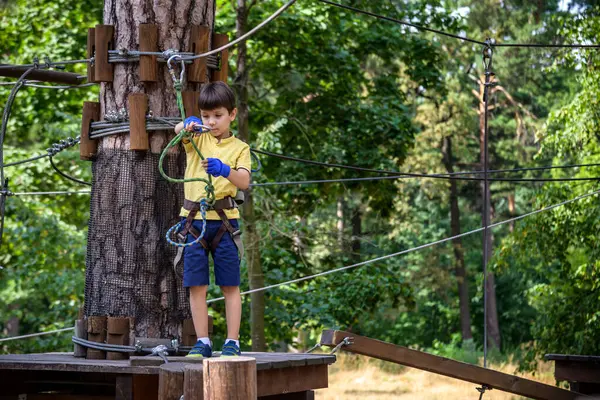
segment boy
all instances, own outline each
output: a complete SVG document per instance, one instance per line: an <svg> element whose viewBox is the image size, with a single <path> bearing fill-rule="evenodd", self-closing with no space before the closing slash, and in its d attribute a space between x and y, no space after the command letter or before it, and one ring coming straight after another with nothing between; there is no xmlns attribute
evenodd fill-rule
<svg viewBox="0 0 600 400"><path fill-rule="evenodd" d="M216 284L220 286L225 298L227 329L227 338L223 346L221 356L240 356L239 331L241 318L240 273L240 259L243 255L238 220L240 216L234 199L238 189L244 190L248 188L250 183L251 160L249 146L233 136L229 129L236 116L235 97L231 88L223 82L212 82L203 86L199 98L199 107L201 111L201 120L196 117L189 117L174 128L177 134L183 129L191 132L203 125L210 127L210 132L197 135L191 138L206 159L201 161L190 140L183 140L187 162L185 178L208 178L208 174L212 175L216 198L215 205L206 212L206 231L201 243L185 248L184 257L184 286L190 289L190 307L198 340L187 357L212 357L212 347L208 335L208 316L206 296L209 279L208 257L209 251L213 258ZM202 230L202 221L197 201L206 197L205 182L189 182L184 184L185 201L180 215L187 219L181 234L185 236L188 243L194 241Z"/></svg>

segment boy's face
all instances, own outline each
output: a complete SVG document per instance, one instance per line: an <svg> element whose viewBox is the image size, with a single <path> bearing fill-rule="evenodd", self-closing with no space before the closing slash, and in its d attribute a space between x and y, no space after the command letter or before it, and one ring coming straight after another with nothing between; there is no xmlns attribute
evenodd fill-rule
<svg viewBox="0 0 600 400"><path fill-rule="evenodd" d="M228 134L229 132L230 125L236 117L237 111L235 107L230 114L225 107L219 107L211 110L201 110L201 117L203 124L211 128L210 134L214 136L218 137L224 134Z"/></svg>

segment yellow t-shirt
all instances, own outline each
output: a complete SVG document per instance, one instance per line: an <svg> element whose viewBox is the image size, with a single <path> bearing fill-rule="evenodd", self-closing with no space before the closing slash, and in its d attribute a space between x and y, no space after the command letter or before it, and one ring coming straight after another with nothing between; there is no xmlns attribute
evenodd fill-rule
<svg viewBox="0 0 600 400"><path fill-rule="evenodd" d="M217 158L234 169L245 169L251 173L251 158L249 145L233 136L223 139L219 143L216 138L209 133L202 133L192 139L205 158ZM185 178L201 178L208 179L208 175L201 165L201 160L191 142L183 143L186 154L186 164ZM237 193L238 188L225 177L212 177L212 182L215 189L216 201L228 196L235 197ZM197 202L206 197L205 182L184 182L184 194L186 199ZM238 219L240 215L239 210L235 208L230 210L224 210L229 219ZM207 211L207 220L220 220L218 214L214 211ZM188 215L188 211L182 207L180 216L184 217ZM202 219L199 212L194 219Z"/></svg>

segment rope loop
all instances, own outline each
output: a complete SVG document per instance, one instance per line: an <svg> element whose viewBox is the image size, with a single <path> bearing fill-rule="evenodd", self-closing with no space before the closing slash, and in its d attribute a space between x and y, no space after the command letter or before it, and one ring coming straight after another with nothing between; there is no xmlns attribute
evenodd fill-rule
<svg viewBox="0 0 600 400"><path fill-rule="evenodd" d="M209 206L206 199L202 199L200 202L200 211L202 219L202 229L200 234L196 240L192 242L188 243L184 242L185 238L181 238L182 240L181 242L175 241L171 239L173 232L179 234L184 225L184 221L179 222L168 230L166 235L166 239L168 243L177 247L189 247L199 243L203 238L205 234L206 230L206 213Z"/></svg>

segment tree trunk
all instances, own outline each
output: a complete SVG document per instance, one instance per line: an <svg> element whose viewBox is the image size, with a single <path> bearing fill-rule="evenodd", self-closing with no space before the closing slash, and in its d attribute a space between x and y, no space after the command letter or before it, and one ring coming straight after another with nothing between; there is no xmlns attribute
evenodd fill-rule
<svg viewBox="0 0 600 400"><path fill-rule="evenodd" d="M342 255L345 251L344 240L344 231L345 223L344 216L345 204L343 196L339 196L337 202L337 224L336 222L337 234L338 248Z"/></svg>
<svg viewBox="0 0 600 400"><path fill-rule="evenodd" d="M362 216L361 205L357 204L352 213L352 218L351 222L352 224L352 239L351 243L352 253L352 258L355 263L360 262L361 244L360 240L362 235Z"/></svg>
<svg viewBox="0 0 600 400"><path fill-rule="evenodd" d="M262 269L259 244L260 240L257 228L252 191L250 188L246 193L246 199L243 209L244 226L245 230L244 234L249 284L250 290L264 287L264 275ZM248 82L249 78L247 66L247 49L246 42L244 41L238 45L237 72L235 79L235 88L237 93L238 113L238 133L241 140L250 143L248 97ZM251 334L253 351L266 351L266 346L264 327L264 314L265 304L264 291L251 293ZM247 13L246 0L237 0L236 17L236 36L240 37L247 32Z"/></svg>
<svg viewBox="0 0 600 400"><path fill-rule="evenodd" d="M472 339L469 291L461 238L457 238L453 240L453 248L455 259L455 273L458 286L460 315L462 339L463 341ZM450 180L450 206L451 228L451 236L456 236L460 234L460 212L458 204L458 193L456 180ZM442 145L443 162L448 173L454 173L453 166L452 143L450 137L444 137Z"/></svg>
<svg viewBox="0 0 600 400"><path fill-rule="evenodd" d="M508 205L509 215L511 218L515 216L515 210L516 212L515 203L515 197L513 193L509 194L507 199L508 201ZM509 223L509 231L512 233L514 230L514 221L513 221Z"/></svg>
<svg viewBox="0 0 600 400"><path fill-rule="evenodd" d="M172 265L176 249L163 239L168 228L176 223L183 200L183 185L169 183L160 176L157 168L160 153L173 131L164 131L150 134L150 152L129 152L129 134L113 136L101 140L97 157L93 164L93 180L86 266L85 315L135 316L135 332L137 336L156 337L171 337L180 335L181 320L189 316L188 304L181 280L176 277ZM158 50L175 49L186 51L192 25L213 26L215 7L214 0L159 0L152 2L141 0L104 0L104 24L114 25L114 48L138 49L138 27L140 23L158 24ZM107 112L128 108L127 98L130 93L146 93L149 99L149 109L157 116L179 116L173 84L165 64L160 65L158 82L142 84L138 73L139 63L114 63L114 83L102 84L100 92L101 115L103 120ZM177 149L173 149L165 162L165 169L170 176L182 177L184 173L185 155ZM183 90L196 90L189 86Z"/></svg>
<svg viewBox="0 0 600 400"><path fill-rule="evenodd" d="M494 274L488 270L487 275L486 284L484 289L487 294L487 305L486 309L487 319L484 323L486 324L488 331L488 344L492 347L500 349L501 344L501 340L496 302L495 281ZM480 160L481 164L485 169L485 117L487 112L483 98L485 87L481 84L480 108L479 113L480 137ZM481 185L482 197L484 200L482 203L482 225L489 225L492 217L491 196L489 182L482 181ZM487 254L483 255L488 265L491 258L493 242L493 236L491 230L489 230L486 238L487 250ZM482 77L481 82L486 82ZM489 208L489 213L484 212Z"/></svg>

